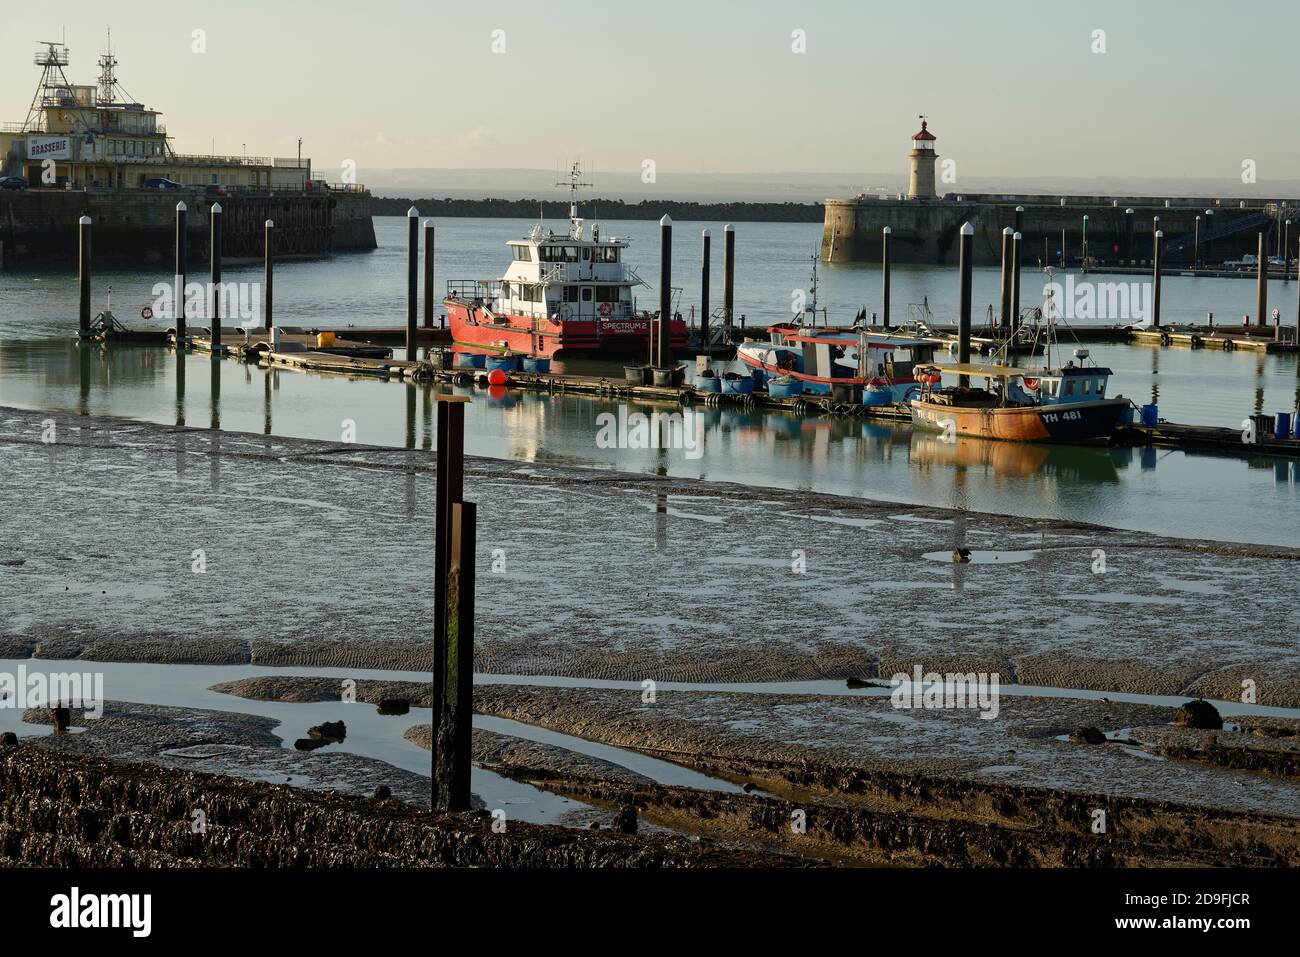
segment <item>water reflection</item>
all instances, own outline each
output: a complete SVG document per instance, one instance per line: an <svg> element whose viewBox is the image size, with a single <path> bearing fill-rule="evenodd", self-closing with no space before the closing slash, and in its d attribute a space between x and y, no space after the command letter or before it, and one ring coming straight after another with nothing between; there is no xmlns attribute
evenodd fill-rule
<svg viewBox="0 0 1300 957"><path fill-rule="evenodd" d="M581 396L343 378L247 368L238 363L141 346L104 348L70 341L0 342L0 404L70 413L117 415L179 426L188 424L194 404L209 404L211 428L339 442L339 421L353 420L364 442L398 448L435 448L433 402L437 393L468 395L466 453L541 464L588 466L1033 516L1056 517L1182 535L1282 544L1300 541L1300 487L1269 458L1253 469L1243 459L1149 449L1062 447L995 442L966 437L945 444L937 433L914 432L909 425L814 414L803 416L728 406L691 408L702 423L703 456L692 459L680 449L600 449L598 415L618 409L618 403ZM1195 381L1187 356L1200 362L1200 352L1127 350L1128 362L1138 361L1162 382L1154 397L1168 404L1170 388ZM1276 358L1232 354L1213 357L1241 383L1258 388L1261 358L1266 379L1274 382L1269 408L1278 402L1277 380L1284 377L1286 406L1300 388L1293 370L1277 368ZM666 548L666 524L656 502L655 543ZM177 436L177 478L185 477L184 432ZM1243 398L1231 413L1239 423L1249 403ZM213 488L220 482L220 461L211 463ZM639 411L668 411L668 407L631 405ZM1216 509L1204 510L1205 496L1216 495ZM407 510L418 512L418 501L408 497Z"/></svg>

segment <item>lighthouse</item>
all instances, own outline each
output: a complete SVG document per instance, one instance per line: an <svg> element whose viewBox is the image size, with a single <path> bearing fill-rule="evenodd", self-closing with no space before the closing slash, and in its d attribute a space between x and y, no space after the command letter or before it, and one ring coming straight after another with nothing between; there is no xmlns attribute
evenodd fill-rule
<svg viewBox="0 0 1300 957"><path fill-rule="evenodd" d="M910 173L908 199L930 199L935 197L935 163L937 156L935 149L936 137L928 131L926 118L921 116L921 130L912 137L912 148L910 154Z"/></svg>

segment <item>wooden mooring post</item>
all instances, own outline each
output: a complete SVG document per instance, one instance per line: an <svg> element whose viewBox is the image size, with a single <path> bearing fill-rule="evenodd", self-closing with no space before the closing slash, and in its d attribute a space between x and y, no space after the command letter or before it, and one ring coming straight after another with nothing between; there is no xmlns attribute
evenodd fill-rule
<svg viewBox="0 0 1300 957"><path fill-rule="evenodd" d="M264 224L264 285L263 296L264 304L263 329L269 334L273 323L274 237L274 222L268 218Z"/></svg>
<svg viewBox="0 0 1300 957"><path fill-rule="evenodd" d="M470 808L470 768L473 698L474 555L476 540L476 511L473 503L463 502L465 396L438 396L435 510L435 611L432 720L432 758L433 806L435 810L464 811Z"/></svg>
<svg viewBox="0 0 1300 957"><path fill-rule="evenodd" d="M888 331L891 327L891 316L890 312L891 296L891 278L890 237L893 229L887 225L882 228L882 291L881 314L883 322L883 328Z"/></svg>

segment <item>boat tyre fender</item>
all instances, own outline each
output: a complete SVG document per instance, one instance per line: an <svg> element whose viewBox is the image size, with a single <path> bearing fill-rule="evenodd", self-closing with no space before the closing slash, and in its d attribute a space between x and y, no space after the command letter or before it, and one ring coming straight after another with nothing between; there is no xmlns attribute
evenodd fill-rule
<svg viewBox="0 0 1300 957"><path fill-rule="evenodd" d="M1236 345L1235 341L1229 338L1225 338L1223 342L1223 351L1233 351L1236 349Z"/></svg>
<svg viewBox="0 0 1300 957"><path fill-rule="evenodd" d="M679 395L679 403L684 407L690 407L694 401L694 394L690 391L682 391Z"/></svg>
<svg viewBox="0 0 1300 957"><path fill-rule="evenodd" d="M470 373L464 372L459 372L454 378L454 384L463 387L467 387L473 384L473 379Z"/></svg>
<svg viewBox="0 0 1300 957"><path fill-rule="evenodd" d="M1172 344L1172 338L1168 332L1162 332L1160 339L1161 344L1167 346Z"/></svg>
<svg viewBox="0 0 1300 957"><path fill-rule="evenodd" d="M755 395L751 392L743 396L742 405L746 412L751 412L756 408L757 402Z"/></svg>

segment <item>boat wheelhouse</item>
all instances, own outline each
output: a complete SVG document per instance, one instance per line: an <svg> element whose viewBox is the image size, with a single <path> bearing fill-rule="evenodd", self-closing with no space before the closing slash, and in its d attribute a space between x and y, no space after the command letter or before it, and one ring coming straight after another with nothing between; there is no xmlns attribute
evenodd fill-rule
<svg viewBox="0 0 1300 957"><path fill-rule="evenodd" d="M444 304L454 343L488 352L510 352L543 357L583 354L628 356L647 353L659 320L656 314L636 310L636 288L647 285L625 261L628 239L602 236L597 224L588 229L577 215L577 202L571 196L569 229L558 234L537 223L523 239L508 241L512 261L501 279L492 280L449 280ZM684 349L687 343L686 323L675 315L669 319L672 348ZM576 193L580 170L575 166L571 172L570 190Z"/></svg>

